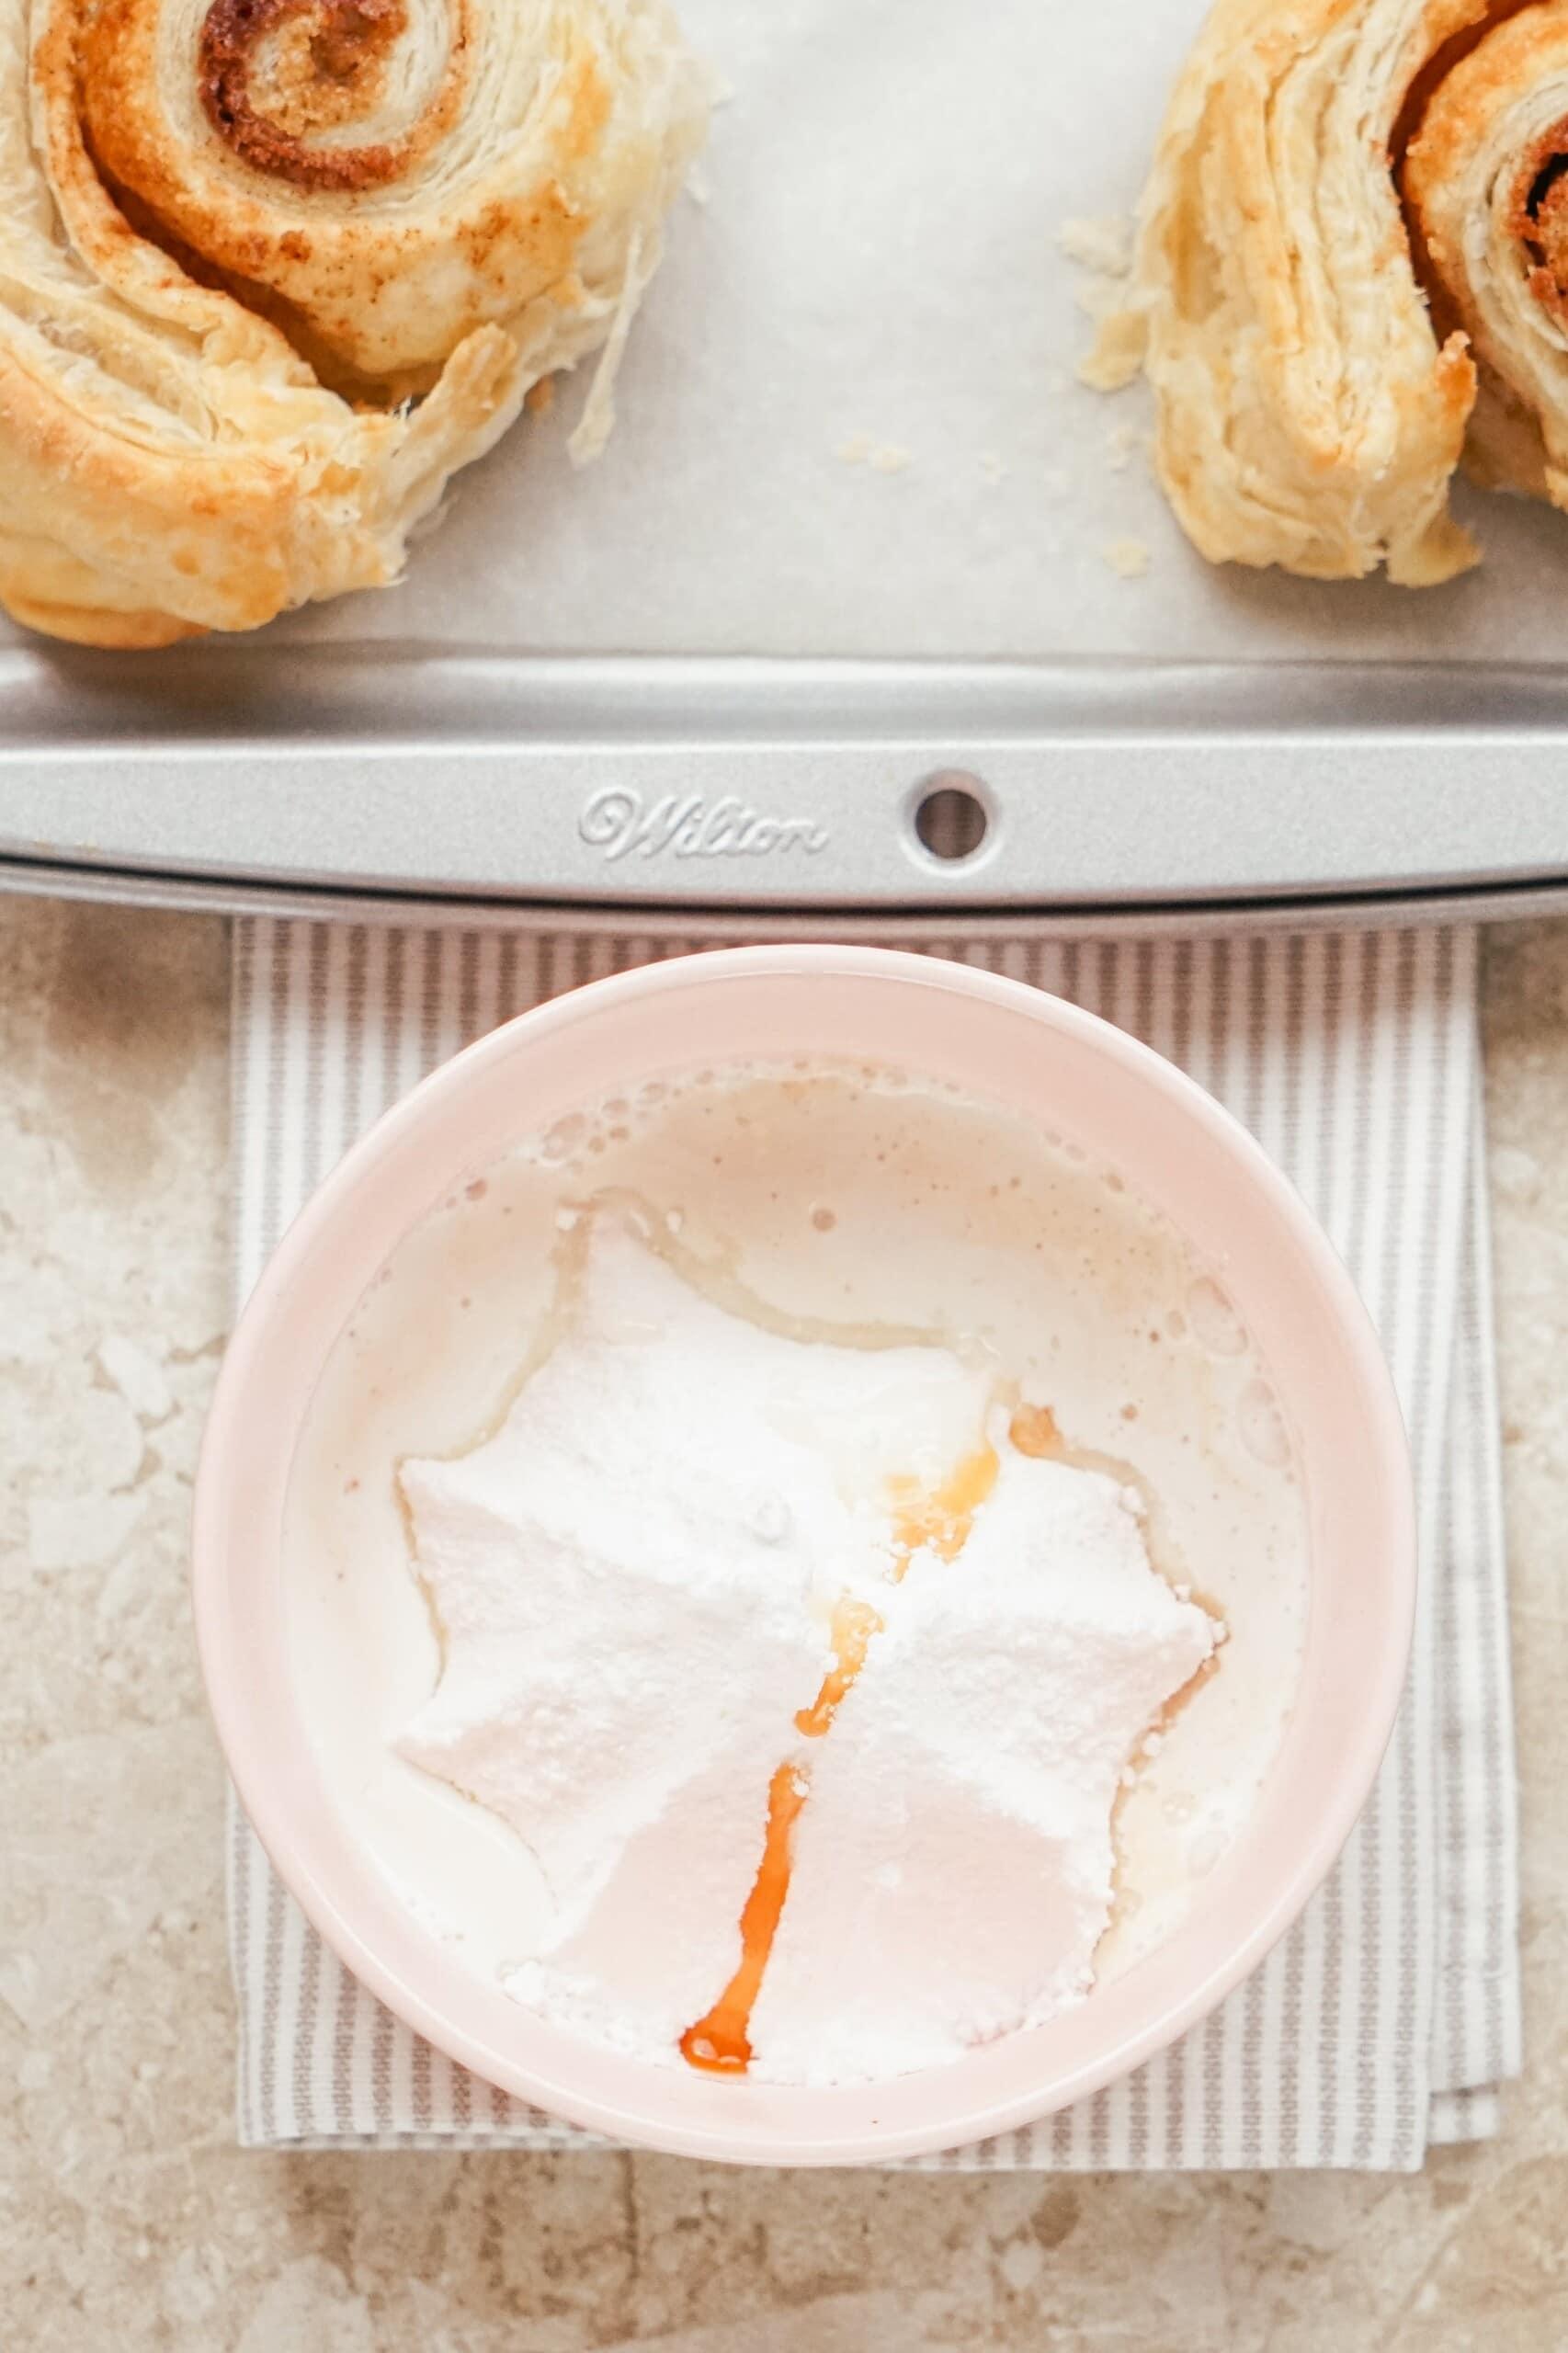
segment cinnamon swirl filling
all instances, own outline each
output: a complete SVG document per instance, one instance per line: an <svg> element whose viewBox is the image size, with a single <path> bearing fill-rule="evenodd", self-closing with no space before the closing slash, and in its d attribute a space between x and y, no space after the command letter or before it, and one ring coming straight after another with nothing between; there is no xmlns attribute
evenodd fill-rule
<svg viewBox="0 0 1568 2353"><path fill-rule="evenodd" d="M384 99L390 52L408 27L406 0L213 0L200 30L198 59L199 91L210 122L237 156L253 168L310 189L352 190L384 184L396 176L405 158L406 142L337 145L331 139ZM264 103L256 87L263 62L270 89Z"/></svg>

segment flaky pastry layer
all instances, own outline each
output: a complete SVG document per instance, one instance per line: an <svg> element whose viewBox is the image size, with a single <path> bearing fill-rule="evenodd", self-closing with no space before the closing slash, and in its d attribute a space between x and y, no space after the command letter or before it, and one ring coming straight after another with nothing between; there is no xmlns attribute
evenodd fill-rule
<svg viewBox="0 0 1568 2353"><path fill-rule="evenodd" d="M658 260L663 222L705 132L709 93L664 0L30 0L0 21L0 599L17 619L56 636L104 646L159 646L205 630L245 631L294 606L399 578L411 529L435 507L451 474L492 448L538 380L604 345L634 307ZM608 379L579 430L578 454L588 454L608 427Z"/></svg>
<svg viewBox="0 0 1568 2353"><path fill-rule="evenodd" d="M1483 479L1568 504L1568 4L1550 0L1218 0L1171 101L1145 197L1135 276L1144 364L1157 397L1156 469L1182 524L1205 556L1325 578L1359 577L1380 569L1413 586L1443 583L1478 560L1476 544L1449 513L1449 485L1462 457Z"/></svg>

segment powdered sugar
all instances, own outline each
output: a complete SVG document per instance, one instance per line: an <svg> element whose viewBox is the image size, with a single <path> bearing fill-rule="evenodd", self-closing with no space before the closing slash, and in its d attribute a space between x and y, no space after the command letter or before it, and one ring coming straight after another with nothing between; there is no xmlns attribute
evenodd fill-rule
<svg viewBox="0 0 1568 2353"><path fill-rule="evenodd" d="M1003 1442L1001 1474L958 1563L907 1577L825 1748L800 1827L790 1901L753 2025L760 2072L782 2080L830 2083L939 2063L973 2041L1049 2017L1086 1993L1113 1898L1112 1812L1123 1764L1145 1726L1210 1655L1212 1626L1201 1608L1180 1602L1150 1569L1132 1496L1097 1473L1022 1458Z"/></svg>
<svg viewBox="0 0 1568 2353"><path fill-rule="evenodd" d="M553 1899L548 1929L506 1980L533 2007L655 2063L678 2063L678 2038L719 1995L737 1963L740 1917L757 1870L770 1779L793 1756L810 1788L794 1836L790 1889L753 2020L754 2075L772 2080L867 2081L940 2061L974 2040L1049 2014L1085 1993L1112 1900L1111 1811L1122 1768L1141 1733L1211 1651L1212 1621L1151 1571L1132 1496L1104 1476L1017 1453L983 1372L941 1347L847 1348L783 1337L716 1306L609 1216L594 1222L571 1324L492 1438L457 1461L405 1462L402 1481L444 1654L440 1683L398 1742L403 1755L500 1815L536 1856ZM901 1480L934 1489L957 1461L988 1439L999 1457L995 1482L955 1561L916 1552L899 1583L891 1498ZM882 1624L825 1737L805 1739L797 1726L831 1658L831 1615L846 1594L869 1599Z"/></svg>

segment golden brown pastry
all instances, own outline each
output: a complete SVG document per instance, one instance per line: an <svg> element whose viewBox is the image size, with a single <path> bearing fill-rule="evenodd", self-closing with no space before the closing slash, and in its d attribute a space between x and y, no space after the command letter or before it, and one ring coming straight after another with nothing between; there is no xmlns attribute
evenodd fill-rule
<svg viewBox="0 0 1568 2353"><path fill-rule="evenodd" d="M1418 586L1448 580L1478 559L1474 543L1449 514L1449 485L1462 453L1483 480L1568 502L1568 6L1544 0L1218 0L1174 95L1145 198L1136 276L1145 367L1158 397L1157 470L1181 522L1204 555L1325 578L1362 576L1385 564L1392 579Z"/></svg>
<svg viewBox="0 0 1568 2353"><path fill-rule="evenodd" d="M206 629L246 630L298 604L398 578L410 529L434 507L450 473L493 446L536 381L608 342L611 362L659 255L663 221L706 130L707 89L664 0L12 0L0 23L0 599L17 619L58 636L98 645L156 646ZM608 426L609 374L602 365L574 449L590 455Z"/></svg>

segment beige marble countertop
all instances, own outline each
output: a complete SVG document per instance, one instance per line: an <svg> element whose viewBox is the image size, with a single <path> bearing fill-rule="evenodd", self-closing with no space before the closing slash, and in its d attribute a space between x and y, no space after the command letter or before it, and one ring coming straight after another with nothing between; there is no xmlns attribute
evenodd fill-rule
<svg viewBox="0 0 1568 2353"><path fill-rule="evenodd" d="M1436 2154L1419 2177L976 2177L739 2174L644 2155L243 2154L232 2143L232 2006L223 1940L221 1776L192 1656L185 1588L187 1506L198 1439L226 1326L227 937L218 920L0 901L0 1566L6 1823L0 1872L0 2343L30 2353L187 2348L218 2353L562 2353L653 2343L676 2353L945 2353L979 2346L1243 2353L1561 2353L1568 2345L1568 924L1492 936L1485 994L1524 1809L1528 2069L1494 2143Z"/></svg>

